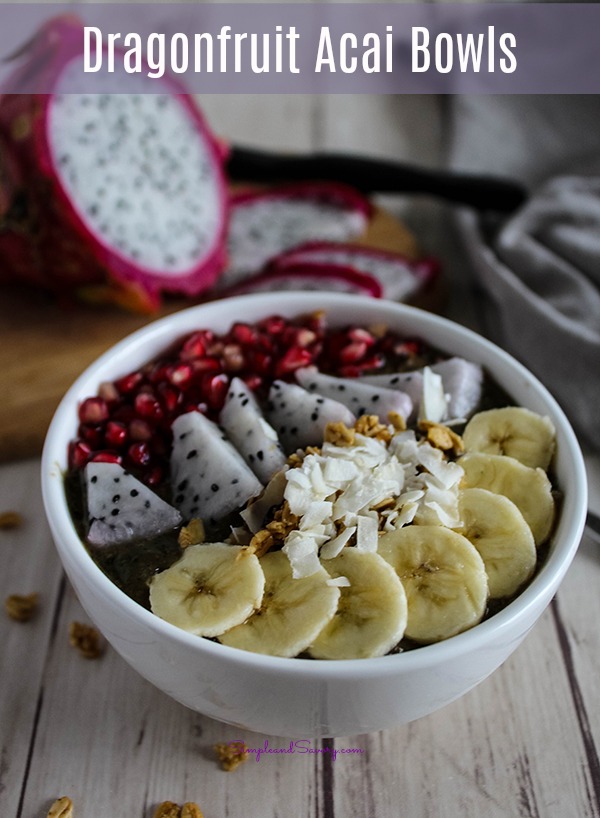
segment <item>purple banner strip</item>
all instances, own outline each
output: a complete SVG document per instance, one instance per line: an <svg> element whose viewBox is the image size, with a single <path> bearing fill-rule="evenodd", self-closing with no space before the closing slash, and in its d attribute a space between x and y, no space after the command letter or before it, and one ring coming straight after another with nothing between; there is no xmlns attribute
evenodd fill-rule
<svg viewBox="0 0 600 818"><path fill-rule="evenodd" d="M159 93L165 76L177 76L187 91L198 93L427 94L431 93L492 94L594 94L600 92L600 4L533 3L529 4L208 4L0 4L0 90L5 93L82 93Z"/></svg>

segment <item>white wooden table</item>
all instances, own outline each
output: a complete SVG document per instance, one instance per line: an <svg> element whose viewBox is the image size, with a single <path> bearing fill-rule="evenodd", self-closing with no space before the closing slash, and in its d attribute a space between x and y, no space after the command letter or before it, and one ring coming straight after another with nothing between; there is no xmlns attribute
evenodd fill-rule
<svg viewBox="0 0 600 818"><path fill-rule="evenodd" d="M0 466L0 510L17 510L25 516L21 529L0 532L0 594L41 592L39 613L30 623L15 623L0 611L0 818L44 818L53 799L68 794L75 803L75 818L150 818L157 803L165 800L198 802L207 818L267 818L292 815L301 818L399 818L589 818L600 815L600 544L586 537L557 596L532 633L504 666L461 700L420 721L385 732L336 740L330 746L361 748L364 752L331 758L331 754L275 755L248 762L229 774L219 768L212 749L215 743L243 739L249 747L285 746L284 739L248 734L187 710L145 682L109 648L100 660L85 660L68 645L68 624L87 620L62 571L44 519L38 483L38 460ZM337 147L433 163L439 154L440 132L434 98L346 97L300 97L210 98L202 103L217 130L250 144L291 148ZM475 316L441 210L422 202L412 202L407 211L412 223L419 226L426 248L442 255L453 283L449 313L472 325ZM592 501L600 511L600 461L588 460L594 485ZM404 213L407 204L399 200L388 204Z"/></svg>

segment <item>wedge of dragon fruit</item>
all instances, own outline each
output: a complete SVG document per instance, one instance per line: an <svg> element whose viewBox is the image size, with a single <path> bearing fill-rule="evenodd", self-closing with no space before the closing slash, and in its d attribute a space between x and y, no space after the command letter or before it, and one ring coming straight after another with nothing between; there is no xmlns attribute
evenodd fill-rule
<svg viewBox="0 0 600 818"><path fill-rule="evenodd" d="M430 365L431 371L442 378L443 389L447 397L446 419L469 418L477 408L481 400L483 388L484 374L480 365L456 356L449 359ZM381 388L400 390L409 394L415 405L420 405L423 393L423 369L409 372L388 374L365 375L360 378L361 382Z"/></svg>
<svg viewBox="0 0 600 818"><path fill-rule="evenodd" d="M400 254L353 244L346 244L335 242L311 242L292 249L272 259L268 265L268 271L272 274L289 270L302 265L341 265L352 269L375 280L381 288L381 296L388 299L403 301L409 300L434 281L439 272L439 263L432 259L412 261Z"/></svg>
<svg viewBox="0 0 600 818"><path fill-rule="evenodd" d="M87 539L90 544L101 547L152 537L177 528L181 524L182 518L179 512L116 463L102 462L90 462L85 469L85 475L88 521L88 530Z"/></svg>
<svg viewBox="0 0 600 818"><path fill-rule="evenodd" d="M366 414L377 414L385 423L390 413L399 413L406 422L410 417L413 410L413 402L407 394L396 390L378 387L363 383L358 379L346 379L327 375L312 368L296 370L296 381L309 392L343 403L356 417Z"/></svg>
<svg viewBox="0 0 600 818"><path fill-rule="evenodd" d="M266 420L252 392L240 378L233 378L219 421L227 436L262 483L267 484L275 473L281 470L285 465L286 457L282 449L276 432Z"/></svg>
<svg viewBox="0 0 600 818"><path fill-rule="evenodd" d="M310 240L347 241L362 234L368 225L372 209L368 200L352 188L334 183L317 182L284 186L261 192L245 192L232 197L227 243L229 260L227 268L220 281L220 286L229 287L238 283L250 274L259 272L269 259L295 246Z"/></svg>
<svg viewBox="0 0 600 818"><path fill-rule="evenodd" d="M247 279L237 286L228 291L226 295L235 295L260 292L289 291L301 290L351 293L378 298L382 297L382 287L376 279L347 266L306 262L294 267L290 266L280 270L276 269L269 270Z"/></svg>
<svg viewBox="0 0 600 818"><path fill-rule="evenodd" d="M224 265L227 200L221 152L191 96L173 79L126 73L119 60L114 67L125 93L108 93L104 75L83 72L83 25L75 18L67 15L48 22L25 52L23 61L6 84L0 104L0 129L15 153L23 174L22 196L27 200L20 225L14 227L27 234L29 247L26 258L5 257L4 263L14 278L43 283L48 290L78 292L89 299L111 300L147 311L156 307L161 291L195 295L211 285ZM52 92L47 94L17 93L36 75ZM86 93L79 92L81 77L86 76Z"/></svg>
<svg viewBox="0 0 600 818"><path fill-rule="evenodd" d="M278 435L285 452L290 454L300 448L322 444L326 425L330 422L340 421L349 426L353 425L356 419L353 413L340 402L311 393L297 385L275 380L269 392L268 417Z"/></svg>
<svg viewBox="0 0 600 818"><path fill-rule="evenodd" d="M199 515L207 524L213 524L245 504L249 499L262 491L262 484L218 426L199 412L192 411L179 416L172 425L173 445L171 456L171 482L173 501L186 522Z"/></svg>

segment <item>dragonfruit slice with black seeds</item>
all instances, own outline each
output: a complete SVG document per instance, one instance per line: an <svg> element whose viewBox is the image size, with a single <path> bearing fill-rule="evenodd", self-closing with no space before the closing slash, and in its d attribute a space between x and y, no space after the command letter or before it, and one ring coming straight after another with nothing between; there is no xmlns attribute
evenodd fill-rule
<svg viewBox="0 0 600 818"><path fill-rule="evenodd" d="M229 439L261 482L265 484L279 471L284 467L286 460L276 432L266 420L252 392L240 378L234 378L232 382L219 418L219 422Z"/></svg>
<svg viewBox="0 0 600 818"><path fill-rule="evenodd" d="M222 153L191 96L172 78L148 78L145 73L128 75L118 59L111 85L119 81L124 93L109 93L105 75L83 72L83 26L72 17L52 20L39 33L7 88L18 90L28 71L42 73L47 94L7 93L0 100L0 128L13 148L23 170L27 207L22 226L31 240L26 264L41 272L36 276L50 291L74 291L90 299L109 300L144 309L156 308L161 291L195 295L212 285L224 265L227 200ZM14 274L17 279L23 270L22 259ZM81 77L86 80L86 93L81 93Z"/></svg>
<svg viewBox="0 0 600 818"><path fill-rule="evenodd" d="M406 393L396 390L378 387L363 383L358 379L347 379L334 377L320 372L313 368L298 369L295 374L298 383L308 391L315 394L338 401L350 409L356 417L366 414L378 415L382 422L387 422L390 413L399 413L405 421L412 415L413 403L411 399Z"/></svg>
<svg viewBox="0 0 600 818"><path fill-rule="evenodd" d="M290 453L314 445L322 445L326 426L330 422L340 421L349 426L353 425L356 419L353 413L343 404L335 400L311 393L299 386L281 381L274 381L270 390L267 416L277 433L285 452Z"/></svg>
<svg viewBox="0 0 600 818"><path fill-rule="evenodd" d="M382 289L378 281L371 276L359 272L350 267L340 265L326 264L308 262L281 270L270 270L247 279L239 285L226 292L227 295L236 295L248 293L281 291L315 291L338 292L363 295L378 298L382 298Z"/></svg>
<svg viewBox="0 0 600 818"><path fill-rule="evenodd" d="M102 462L90 462L85 469L88 522L87 540L92 545L100 547L122 544L131 541L151 538L175 529L181 524L182 520L180 513L151 490L116 463Z"/></svg>
<svg viewBox="0 0 600 818"><path fill-rule="evenodd" d="M407 395L412 402L414 408L418 407L421 400L423 389L423 375L421 369L408 372L384 374L361 375L358 380L362 383L382 389L387 389L399 391Z"/></svg>
<svg viewBox="0 0 600 818"><path fill-rule="evenodd" d="M474 413L480 403L482 395L484 375L482 367L478 364L459 357L453 357L429 366L433 373L441 376L444 392L448 397L446 415L447 419L468 418ZM415 370L410 372L361 376L360 381L378 387L404 391L410 396L415 406L419 407L423 393L423 370Z"/></svg>
<svg viewBox="0 0 600 818"><path fill-rule="evenodd" d="M249 192L238 194L232 198L227 242L229 259L227 268L219 284L224 287L233 286L250 274L259 272L270 258L309 240L348 241L363 234L369 222L372 210L370 203L362 194L352 188L334 183L311 183L288 185L261 192Z"/></svg>
<svg viewBox="0 0 600 818"><path fill-rule="evenodd" d="M252 497L261 493L263 486L221 429L198 411L192 411L178 417L172 425L173 445L171 456L171 484L173 501L186 521L198 516L209 524L214 524L241 507Z"/></svg>
<svg viewBox="0 0 600 818"><path fill-rule="evenodd" d="M269 271L283 271L305 264L339 265L349 267L376 280L381 287L382 297L392 300L406 301L414 297L433 282L439 271L439 264L433 259L427 259L412 261L400 254L353 244L344 244L336 242L310 242L279 255L268 263Z"/></svg>

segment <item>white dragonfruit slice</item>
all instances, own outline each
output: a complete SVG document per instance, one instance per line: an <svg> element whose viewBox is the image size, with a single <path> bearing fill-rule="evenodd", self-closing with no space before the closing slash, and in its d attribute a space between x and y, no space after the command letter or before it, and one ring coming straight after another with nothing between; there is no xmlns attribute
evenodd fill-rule
<svg viewBox="0 0 600 818"><path fill-rule="evenodd" d="M423 374L421 369L409 372L388 374L370 375L362 376L358 379L360 383L369 385L384 389L396 390L405 394L410 398L414 409L419 407L423 391Z"/></svg>
<svg viewBox="0 0 600 818"><path fill-rule="evenodd" d="M411 398L403 392L362 383L357 379L345 379L326 375L312 368L296 370L296 377L300 385L310 392L338 401L346 406L357 416L365 414L377 414L383 422L387 422L388 417L391 412L400 414L406 422L412 413L413 405Z"/></svg>
<svg viewBox="0 0 600 818"><path fill-rule="evenodd" d="M332 182L311 182L286 185L264 191L239 193L232 198L228 234L228 266L219 280L219 287L229 287L238 283L250 274L259 272L270 259L283 251L312 239L343 241L360 236L366 230L372 210L369 200L352 188Z"/></svg>
<svg viewBox="0 0 600 818"><path fill-rule="evenodd" d="M446 418L469 418L473 413L481 401L483 386L483 370L480 365L458 357L453 357L447 360L434 364L430 368L433 373L441 376L444 392L447 396L447 405ZM412 372L362 376L359 381L376 386L403 391L409 395L415 407L420 406L423 394L423 369L411 371Z"/></svg>
<svg viewBox="0 0 600 818"><path fill-rule="evenodd" d="M482 366L459 357L453 357L445 361L436 364L431 367L432 371L442 377L444 391L448 397L447 414L449 418L469 418L478 407L482 396L484 376Z"/></svg>
<svg viewBox="0 0 600 818"><path fill-rule="evenodd" d="M290 453L298 449L313 445L320 445L323 441L326 424L339 421L349 426L353 426L356 417L343 403L311 393L297 385L276 381L272 384L269 394L268 418L276 430L285 452Z"/></svg>
<svg viewBox="0 0 600 818"><path fill-rule="evenodd" d="M199 412L192 411L178 417L173 424L173 446L171 456L171 477L173 501L186 521L194 517L200 517L209 524L213 524L244 505L249 498L262 492L262 485L242 457L219 427Z"/></svg>
<svg viewBox="0 0 600 818"><path fill-rule="evenodd" d="M285 466L286 457L281 447L277 434L271 425L267 423L253 393L241 379L235 377L232 382L219 418L219 422L230 440L261 482L267 484L273 475Z"/></svg>
<svg viewBox="0 0 600 818"><path fill-rule="evenodd" d="M181 524L182 520L180 513L151 490L116 463L100 462L90 462L85 469L88 521L89 528L87 538L88 542L95 546L115 545L139 539L150 538L174 529Z"/></svg>

